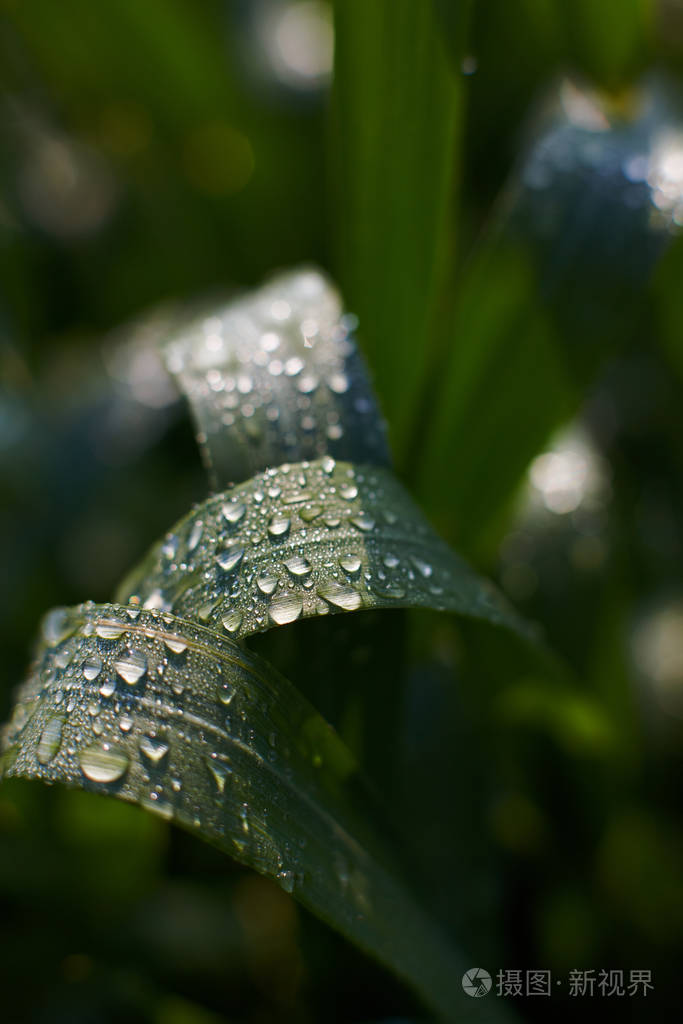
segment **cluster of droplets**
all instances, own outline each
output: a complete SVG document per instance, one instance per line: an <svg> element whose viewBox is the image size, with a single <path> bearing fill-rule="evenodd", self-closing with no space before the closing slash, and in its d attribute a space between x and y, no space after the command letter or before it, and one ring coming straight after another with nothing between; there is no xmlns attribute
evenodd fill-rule
<svg viewBox="0 0 683 1024"><path fill-rule="evenodd" d="M320 273L310 270L284 275L257 291L239 299L215 315L207 317L168 343L165 355L169 371L177 377L192 406L204 452L216 486L224 486L228 481L246 479L259 470L294 459L316 458L329 451L340 458L361 459L384 465L389 462L385 431L362 360L351 335L356 319L342 313L338 293Z"/></svg>
<svg viewBox="0 0 683 1024"><path fill-rule="evenodd" d="M3 736L3 746L11 752L7 773L65 780L133 799L168 819L175 818L216 838L249 863L274 876L287 891L305 883L306 869L300 854L308 842L303 831L293 850L272 838L268 817L281 806L285 815L291 801L282 792L288 782L311 789L307 804L316 796L315 777L327 760L324 743L306 738L306 732L327 736L323 722L298 694L279 678L273 683L255 659L229 641L155 608L86 605L76 609L56 609L43 619L41 656L21 692L14 716ZM272 772L282 784L272 789ZM304 563L291 564L301 574ZM259 783L259 769L268 783Z"/></svg>
<svg viewBox="0 0 683 1024"><path fill-rule="evenodd" d="M252 481L211 498L172 530L130 580L120 600L134 599L146 608L166 609L239 638L268 628L288 624L300 618L372 607L406 604L448 608L503 621L508 613L495 594L441 543L390 472L381 468L356 468L327 456L312 463L287 464L257 475Z"/></svg>

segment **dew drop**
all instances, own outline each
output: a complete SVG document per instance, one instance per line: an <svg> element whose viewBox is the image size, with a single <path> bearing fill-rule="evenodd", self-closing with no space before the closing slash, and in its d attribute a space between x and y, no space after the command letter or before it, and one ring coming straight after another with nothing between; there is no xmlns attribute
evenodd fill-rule
<svg viewBox="0 0 683 1024"><path fill-rule="evenodd" d="M222 624L228 633L233 634L237 632L241 625L243 616L241 612L237 610L230 610L222 617Z"/></svg>
<svg viewBox="0 0 683 1024"><path fill-rule="evenodd" d="M211 758L206 758L205 763L210 774L220 794L224 793L226 782L230 774L232 774L231 769L226 765Z"/></svg>
<svg viewBox="0 0 683 1024"><path fill-rule="evenodd" d="M387 569L393 569L399 566L400 562L399 558L393 554L387 554L383 559L383 563Z"/></svg>
<svg viewBox="0 0 683 1024"><path fill-rule="evenodd" d="M358 488L352 484L341 487L339 492L342 498L348 501L355 499L358 495Z"/></svg>
<svg viewBox="0 0 683 1024"><path fill-rule="evenodd" d="M102 669L103 664L101 658L95 654L86 658L83 663L82 668L83 675L87 681L94 681L99 675Z"/></svg>
<svg viewBox="0 0 683 1024"><path fill-rule="evenodd" d="M329 582L318 588L317 592L319 596L329 603L341 609L348 611L352 611L357 609L362 605L362 601L360 593L352 587L334 582Z"/></svg>
<svg viewBox="0 0 683 1024"><path fill-rule="evenodd" d="M61 745L63 724L61 719L54 717L48 720L42 732L37 749L36 754L37 760L42 764L46 764L52 760L57 753Z"/></svg>
<svg viewBox="0 0 683 1024"><path fill-rule="evenodd" d="M356 553L346 553L339 558L339 565L344 571L350 574L355 574L360 571L362 563L361 559Z"/></svg>
<svg viewBox="0 0 683 1024"><path fill-rule="evenodd" d="M244 503L238 502L231 502L223 505L222 510L222 514L227 523L233 526L239 523L243 518L246 512L246 507Z"/></svg>
<svg viewBox="0 0 683 1024"><path fill-rule="evenodd" d="M336 460L331 456L327 455L322 458L321 463L321 468L327 475L331 475L333 473L336 466Z"/></svg>
<svg viewBox="0 0 683 1024"><path fill-rule="evenodd" d="M277 874L276 878L281 887L288 893L292 893L295 886L295 877L293 872L289 870L282 870Z"/></svg>
<svg viewBox="0 0 683 1024"><path fill-rule="evenodd" d="M120 730L124 733L128 733L131 729L134 723L132 718L128 715L124 714L119 721L119 726Z"/></svg>
<svg viewBox="0 0 683 1024"><path fill-rule="evenodd" d="M348 376L342 373L338 373L332 375L328 381L328 385L333 392L337 394L343 394L348 391L350 384Z"/></svg>
<svg viewBox="0 0 683 1024"><path fill-rule="evenodd" d="M86 777L95 782L108 783L117 781L124 775L129 766L129 758L124 751L113 749L107 744L95 744L84 749L79 756L79 762L81 770Z"/></svg>
<svg viewBox="0 0 683 1024"><path fill-rule="evenodd" d="M126 628L124 624L115 620L105 621L104 620L97 623L95 631L100 638L108 640L119 638L124 632Z"/></svg>
<svg viewBox="0 0 683 1024"><path fill-rule="evenodd" d="M170 652L174 654L180 654L187 650L187 643L180 638L174 637L164 637L163 640L165 645Z"/></svg>
<svg viewBox="0 0 683 1024"><path fill-rule="evenodd" d="M278 577L270 573L266 573L259 577L256 582L258 588L263 595L268 596L272 595L278 586L279 581Z"/></svg>
<svg viewBox="0 0 683 1024"><path fill-rule="evenodd" d="M144 609L153 611L158 610L163 612L167 612L171 611L172 606L163 593L157 588L151 592L144 602L143 607Z"/></svg>
<svg viewBox="0 0 683 1024"><path fill-rule="evenodd" d="M187 542L187 548L188 552L194 551L198 544L202 536L203 530L203 522L200 520L196 520L193 524Z"/></svg>
<svg viewBox="0 0 683 1024"><path fill-rule="evenodd" d="M301 578L310 574L312 567L309 561L302 556L294 555L284 562L285 566L291 574L297 578Z"/></svg>
<svg viewBox="0 0 683 1024"><path fill-rule="evenodd" d="M244 549L241 545L235 544L227 547L215 556L215 560L219 567L225 571L230 571L236 568L241 561L244 555Z"/></svg>
<svg viewBox="0 0 683 1024"><path fill-rule="evenodd" d="M271 536L276 538L283 537L287 534L290 528L290 519L287 517L276 515L271 518L271 519L268 525L268 532Z"/></svg>
<svg viewBox="0 0 683 1024"><path fill-rule="evenodd" d="M360 514L350 517L351 524L361 531L366 532L372 531L375 525L375 520L365 513L360 513Z"/></svg>
<svg viewBox="0 0 683 1024"><path fill-rule="evenodd" d="M275 624L280 625L286 624L296 620L301 615L303 607L303 602L301 597L296 594L284 594L273 600L268 609L270 617Z"/></svg>
<svg viewBox="0 0 683 1024"><path fill-rule="evenodd" d="M433 568L430 564L415 556L411 556L410 561L418 572L426 579L430 578L433 572Z"/></svg>
<svg viewBox="0 0 683 1024"><path fill-rule="evenodd" d="M151 736L145 735L140 742L139 748L141 752L153 766L158 766L165 757L168 752L169 748L167 744Z"/></svg>
<svg viewBox="0 0 683 1024"><path fill-rule="evenodd" d="M116 689L115 680L109 676L103 682L99 689L99 692L103 697L108 698L112 696Z"/></svg>
<svg viewBox="0 0 683 1024"><path fill-rule="evenodd" d="M219 685L217 692L219 701L224 705L229 706L232 702L235 695L235 690L229 683L224 682Z"/></svg>
<svg viewBox="0 0 683 1024"><path fill-rule="evenodd" d="M147 660L144 654L132 648L128 648L113 664L115 669L118 674L128 685L133 686L137 684L147 670Z"/></svg>
<svg viewBox="0 0 683 1024"><path fill-rule="evenodd" d="M323 507L320 505L314 504L307 507L304 507L298 511L302 520L307 523L311 522L323 513Z"/></svg>
<svg viewBox="0 0 683 1024"><path fill-rule="evenodd" d="M44 618L42 622L42 632L45 642L52 647L56 646L73 633L76 627L76 624L68 608L56 608L48 613Z"/></svg>

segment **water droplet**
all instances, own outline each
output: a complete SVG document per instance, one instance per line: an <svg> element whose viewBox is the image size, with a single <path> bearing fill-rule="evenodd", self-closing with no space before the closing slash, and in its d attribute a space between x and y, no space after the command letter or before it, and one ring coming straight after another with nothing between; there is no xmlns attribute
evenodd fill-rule
<svg viewBox="0 0 683 1024"><path fill-rule="evenodd" d="M177 535L169 534L165 539L161 548L163 556L168 560L172 560L176 556L179 542Z"/></svg>
<svg viewBox="0 0 683 1024"><path fill-rule="evenodd" d="M248 815L249 808L247 803L243 803L240 809L240 817L242 825L242 829L245 834L248 834L250 830Z"/></svg>
<svg viewBox="0 0 683 1024"><path fill-rule="evenodd" d="M99 693L106 698L111 697L115 693L116 687L115 680L110 677L106 677L99 689Z"/></svg>
<svg viewBox="0 0 683 1024"><path fill-rule="evenodd" d="M358 495L358 488L352 484L341 487L339 492L342 498L348 501L355 499Z"/></svg>
<svg viewBox="0 0 683 1024"><path fill-rule="evenodd" d="M237 610L228 610L222 618L222 624L228 633L233 634L239 630L242 622L242 613Z"/></svg>
<svg viewBox="0 0 683 1024"><path fill-rule="evenodd" d="M323 513L323 507L315 504L299 510L299 514L302 520L307 523L311 522Z"/></svg>
<svg viewBox="0 0 683 1024"><path fill-rule="evenodd" d="M42 622L42 632L44 640L49 646L53 647L59 644L74 632L77 624L74 619L68 608L56 608L49 612L44 618Z"/></svg>
<svg viewBox="0 0 683 1024"><path fill-rule="evenodd" d="M119 721L119 727L122 732L127 733L130 731L134 723L133 719L128 715L124 714Z"/></svg>
<svg viewBox="0 0 683 1024"><path fill-rule="evenodd" d="M361 558L356 553L347 553L339 558L339 565L344 571L350 574L355 574L360 571L362 564Z"/></svg>
<svg viewBox="0 0 683 1024"><path fill-rule="evenodd" d="M127 684L132 686L136 685L145 673L147 669L147 660L144 654L129 647L113 664L115 669L118 674Z"/></svg>
<svg viewBox="0 0 683 1024"><path fill-rule="evenodd" d="M296 594L283 594L272 601L268 609L270 617L275 624L280 625L289 623L296 620L302 613L303 605L302 598Z"/></svg>
<svg viewBox="0 0 683 1024"><path fill-rule="evenodd" d="M329 475L333 473L336 466L336 462L334 458L328 455L327 455L322 458L321 463L321 467L324 472Z"/></svg>
<svg viewBox="0 0 683 1024"><path fill-rule="evenodd" d="M98 655L94 654L87 657L84 661L82 667L83 676L89 681L95 680L101 672L103 663L101 659Z"/></svg>
<svg viewBox="0 0 683 1024"><path fill-rule="evenodd" d="M333 529L339 527L341 522L341 518L337 515L332 513L328 513L324 515L323 520L324 524L329 528Z"/></svg>
<svg viewBox="0 0 683 1024"><path fill-rule="evenodd" d="M37 760L42 764L46 764L54 758L58 751L61 744L63 723L61 719L54 717L48 720L42 732L36 753Z"/></svg>
<svg viewBox="0 0 683 1024"><path fill-rule="evenodd" d="M310 574L312 568L310 562L302 556L295 555L284 562L284 564L290 573L295 577L300 578Z"/></svg>
<svg viewBox="0 0 683 1024"><path fill-rule="evenodd" d="M279 581L278 577L271 573L266 573L259 577L256 582L260 592L266 596L272 595L278 586Z"/></svg>
<svg viewBox="0 0 683 1024"><path fill-rule="evenodd" d="M339 394L344 394L349 388L350 384L348 376L342 373L338 373L331 376L328 381L328 385L333 392Z"/></svg>
<svg viewBox="0 0 683 1024"><path fill-rule="evenodd" d="M203 532L203 522L200 520L196 520L193 524L187 542L187 548L188 552L192 552L198 545Z"/></svg>
<svg viewBox="0 0 683 1024"><path fill-rule="evenodd" d="M174 654L180 654L187 650L187 643L179 637L164 637L163 640L165 645L170 652Z"/></svg>
<svg viewBox="0 0 683 1024"><path fill-rule="evenodd" d="M361 605L362 601L360 593L352 587L334 582L329 582L318 588L317 592L319 596L329 603L341 609L349 611L357 610Z"/></svg>
<svg viewBox="0 0 683 1024"><path fill-rule="evenodd" d="M126 628L124 624L115 620L104 621L103 619L96 624L95 631L100 638L108 640L119 638L124 632Z"/></svg>
<svg viewBox="0 0 683 1024"><path fill-rule="evenodd" d="M399 558L393 554L387 554L383 559L383 563L387 569L393 569L399 566L400 562Z"/></svg>
<svg viewBox="0 0 683 1024"><path fill-rule="evenodd" d="M210 774L220 794L224 793L226 782L229 776L232 772L229 766L212 758L206 758L205 763Z"/></svg>
<svg viewBox="0 0 683 1024"><path fill-rule="evenodd" d="M397 584L388 584L385 586L378 586L376 585L372 587L373 592L380 598L384 598L401 599L405 597L406 593L405 589L401 586Z"/></svg>
<svg viewBox="0 0 683 1024"><path fill-rule="evenodd" d="M167 744L149 735L145 735L140 742L140 751L149 761L153 766L158 766L164 758L168 752L169 748Z"/></svg>
<svg viewBox="0 0 683 1024"><path fill-rule="evenodd" d="M295 877L293 872L289 870L281 870L276 877L277 881L286 892L291 894L293 892L295 885Z"/></svg>
<svg viewBox="0 0 683 1024"><path fill-rule="evenodd" d="M230 571L236 568L241 561L244 555L244 548L236 543L227 547L215 556L215 562L225 571Z"/></svg>
<svg viewBox="0 0 683 1024"><path fill-rule="evenodd" d="M231 704L235 696L235 690L228 682L222 682L218 687L217 691L219 700L223 705L228 706Z"/></svg>
<svg viewBox="0 0 683 1024"><path fill-rule="evenodd" d="M350 523L363 532L368 532L374 529L375 524L375 520L365 513L360 513L360 514L350 517Z"/></svg>
<svg viewBox="0 0 683 1024"><path fill-rule="evenodd" d="M106 783L114 782L122 778L129 766L129 757L124 751L113 749L107 744L96 744L82 750L79 756L80 769L86 777L95 782Z"/></svg>
<svg viewBox="0 0 683 1024"><path fill-rule="evenodd" d="M415 556L411 556L410 561L418 572L426 579L432 577L433 569L431 565Z"/></svg>
<svg viewBox="0 0 683 1024"><path fill-rule="evenodd" d="M158 610L163 612L167 612L171 611L172 606L163 593L157 588L152 591L144 602L143 608L147 610Z"/></svg>
<svg viewBox="0 0 683 1024"><path fill-rule="evenodd" d="M268 525L268 532L273 537L284 537L288 532L290 528L290 519L286 517L278 515L274 515L271 519Z"/></svg>
<svg viewBox="0 0 683 1024"><path fill-rule="evenodd" d="M222 506L222 514L227 523L233 526L240 522L246 513L246 507L244 503L238 502L231 502Z"/></svg>

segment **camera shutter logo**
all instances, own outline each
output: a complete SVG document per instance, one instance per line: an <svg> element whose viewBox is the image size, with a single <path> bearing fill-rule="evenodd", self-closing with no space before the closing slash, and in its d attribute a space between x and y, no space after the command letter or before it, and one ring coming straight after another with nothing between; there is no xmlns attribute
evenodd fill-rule
<svg viewBox="0 0 683 1024"><path fill-rule="evenodd" d="M479 968L471 968L463 975L462 982L463 989L469 996L478 998L482 997L488 993L492 986L492 981L491 976L485 969Z"/></svg>

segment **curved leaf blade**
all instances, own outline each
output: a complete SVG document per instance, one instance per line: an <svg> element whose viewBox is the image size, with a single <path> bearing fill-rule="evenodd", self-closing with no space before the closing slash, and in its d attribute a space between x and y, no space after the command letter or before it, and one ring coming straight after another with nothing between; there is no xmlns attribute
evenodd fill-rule
<svg viewBox="0 0 683 1024"><path fill-rule="evenodd" d="M75 609L56 609L45 618L38 658L21 692L12 722L4 729L1 774L63 783L133 802L208 839L239 861L276 880L318 916L408 980L441 1016L451 1020L463 998L460 982L463 966L445 938L430 924L401 881L381 863L381 843L368 824L367 799L353 758L333 731L288 682L257 657L198 625L162 613L118 606L85 604Z"/></svg>
<svg viewBox="0 0 683 1024"><path fill-rule="evenodd" d="M238 639L304 617L378 607L424 607L454 611L502 625L528 636L529 629L492 586L477 575L439 539L393 474L382 467L358 467L326 457L315 462L281 466L209 499L180 521L123 583L117 600L163 609L208 624Z"/></svg>
<svg viewBox="0 0 683 1024"><path fill-rule="evenodd" d="M214 489L220 489L273 465L316 458L328 453L338 458L388 465L390 461L385 429L363 360L352 338L353 318L343 315L339 294L323 275L310 268L279 275L266 284L187 325L162 345L166 364L189 401L197 425L200 448Z"/></svg>

